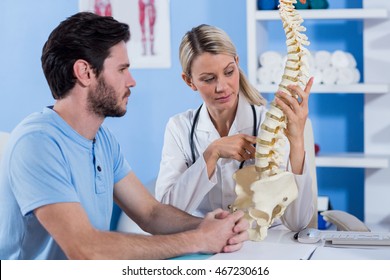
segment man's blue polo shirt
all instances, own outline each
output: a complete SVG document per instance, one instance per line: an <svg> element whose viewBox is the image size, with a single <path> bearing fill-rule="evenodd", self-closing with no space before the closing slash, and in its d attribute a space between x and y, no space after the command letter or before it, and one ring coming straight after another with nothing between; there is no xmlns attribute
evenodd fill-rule
<svg viewBox="0 0 390 280"><path fill-rule="evenodd" d="M0 166L0 259L62 259L66 257L60 248L47 232L41 225L33 213L34 209L47 204L66 202L79 202L85 210L92 225L99 230L109 230L113 206L113 186L127 175L131 170L121 151L120 146L108 129L103 126L99 128L95 140L86 139L70 127L56 112L49 108L45 108L42 112L32 114L19 124L12 133Z"/></svg>

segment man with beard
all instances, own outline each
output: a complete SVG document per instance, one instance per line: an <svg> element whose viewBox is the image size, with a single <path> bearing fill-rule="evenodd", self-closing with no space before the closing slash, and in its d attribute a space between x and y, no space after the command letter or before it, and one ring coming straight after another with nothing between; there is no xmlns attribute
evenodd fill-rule
<svg viewBox="0 0 390 280"><path fill-rule="evenodd" d="M102 123L106 117L119 117L125 114L131 88L136 85L129 69L130 64L125 43L131 38L128 26L109 17L102 17L91 13L83 12L71 16L53 30L43 48L41 60L44 73L55 101L54 106L44 108L42 112L31 114L16 127L12 133L0 169L0 196L2 200L0 207L0 259L164 259L195 252L231 252L239 249L248 237L246 230L249 226L242 218L243 212L230 213L218 209L210 213L203 219L194 217L171 206L160 204L139 181L121 152L121 147L113 135ZM153 235L141 235L108 231L114 200L122 210L144 230Z"/></svg>

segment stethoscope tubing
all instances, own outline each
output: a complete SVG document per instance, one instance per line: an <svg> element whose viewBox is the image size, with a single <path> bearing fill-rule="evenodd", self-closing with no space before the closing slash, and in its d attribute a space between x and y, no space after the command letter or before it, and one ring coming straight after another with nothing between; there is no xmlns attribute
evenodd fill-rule
<svg viewBox="0 0 390 280"><path fill-rule="evenodd" d="M194 139L195 128L197 124L199 117L200 112L203 105L203 103L196 111L191 129L190 136L190 145L192 160L192 164L194 164L196 160L195 154ZM253 104L251 104L251 107L253 115L253 131L252 135L255 136L257 136L257 117L255 108ZM239 169L241 169L243 166L245 161L241 161Z"/></svg>

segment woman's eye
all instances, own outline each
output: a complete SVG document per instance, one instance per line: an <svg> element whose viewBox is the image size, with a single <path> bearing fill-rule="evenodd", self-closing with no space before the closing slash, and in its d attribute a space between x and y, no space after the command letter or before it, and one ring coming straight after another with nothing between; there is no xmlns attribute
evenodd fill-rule
<svg viewBox="0 0 390 280"><path fill-rule="evenodd" d="M215 79L213 78L208 78L203 80L205 81L203 82L209 83L213 81Z"/></svg>
<svg viewBox="0 0 390 280"><path fill-rule="evenodd" d="M234 72L234 70L233 70L226 72L227 77L228 76L231 76Z"/></svg>

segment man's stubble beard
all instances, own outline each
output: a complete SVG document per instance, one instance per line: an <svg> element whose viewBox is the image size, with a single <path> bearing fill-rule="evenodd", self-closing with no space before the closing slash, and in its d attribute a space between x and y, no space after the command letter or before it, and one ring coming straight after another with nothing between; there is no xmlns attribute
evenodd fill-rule
<svg viewBox="0 0 390 280"><path fill-rule="evenodd" d="M88 107L89 111L101 117L123 117L126 113L127 109L122 109L118 104L117 95L113 87L107 84L103 77L98 77L98 83L95 89L89 91L87 99L88 103ZM123 98L130 95L129 93L119 98Z"/></svg>

